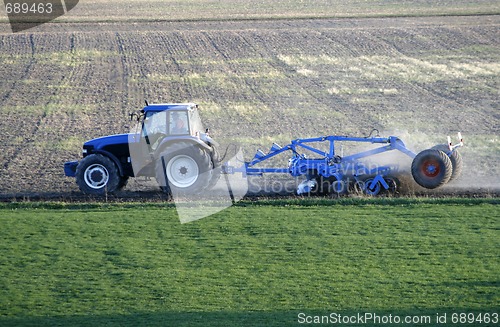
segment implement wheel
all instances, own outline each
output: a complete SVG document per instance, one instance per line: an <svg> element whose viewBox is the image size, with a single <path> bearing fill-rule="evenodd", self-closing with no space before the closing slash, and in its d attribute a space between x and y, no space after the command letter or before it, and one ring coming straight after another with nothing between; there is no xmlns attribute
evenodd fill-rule
<svg viewBox="0 0 500 327"><path fill-rule="evenodd" d="M364 192L368 195L373 196L377 196L381 191L383 189L381 184L378 182L374 183L374 178L370 178L364 181L365 187Z"/></svg>
<svg viewBox="0 0 500 327"><path fill-rule="evenodd" d="M452 163L449 157L442 151L435 149L428 149L419 153L413 160L411 168L412 175L416 183L425 188L432 189L442 186L450 180L453 170Z"/></svg>

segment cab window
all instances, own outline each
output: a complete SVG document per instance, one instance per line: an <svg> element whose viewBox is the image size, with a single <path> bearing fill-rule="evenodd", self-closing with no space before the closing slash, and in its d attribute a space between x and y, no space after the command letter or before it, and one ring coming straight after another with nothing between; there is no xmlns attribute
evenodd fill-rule
<svg viewBox="0 0 500 327"><path fill-rule="evenodd" d="M184 135L189 134L189 129L187 112L185 111L169 111L169 126L170 134L173 135Z"/></svg>
<svg viewBox="0 0 500 327"><path fill-rule="evenodd" d="M166 113L164 112L148 112L146 116L144 121L143 136L154 134L163 133L161 134L166 134Z"/></svg>

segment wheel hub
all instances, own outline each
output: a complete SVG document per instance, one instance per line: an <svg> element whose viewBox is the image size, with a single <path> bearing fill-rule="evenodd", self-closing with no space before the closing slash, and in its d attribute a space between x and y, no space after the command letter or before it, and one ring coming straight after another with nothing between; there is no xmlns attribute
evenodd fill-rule
<svg viewBox="0 0 500 327"><path fill-rule="evenodd" d="M107 169L103 165L99 164L93 164L86 169L84 173L84 178L85 182L89 187L94 189L98 189L102 188L106 186L109 180L109 173Z"/></svg>
<svg viewBox="0 0 500 327"><path fill-rule="evenodd" d="M434 160L428 160L423 163L422 170L425 176L430 177L435 177L439 174L440 170L440 167L438 162Z"/></svg>
<svg viewBox="0 0 500 327"><path fill-rule="evenodd" d="M191 186L197 181L199 173L198 165L194 159L189 156L185 155L177 155L170 160L167 165L166 170L167 177L169 182L174 186L180 188L186 188Z"/></svg>

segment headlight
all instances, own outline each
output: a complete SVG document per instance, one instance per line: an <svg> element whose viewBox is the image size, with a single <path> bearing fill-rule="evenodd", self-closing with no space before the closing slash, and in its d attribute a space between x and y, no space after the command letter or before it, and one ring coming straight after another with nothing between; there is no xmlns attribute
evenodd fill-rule
<svg viewBox="0 0 500 327"><path fill-rule="evenodd" d="M87 149L84 148L82 151L83 154L87 154L88 150L87 152Z"/></svg>

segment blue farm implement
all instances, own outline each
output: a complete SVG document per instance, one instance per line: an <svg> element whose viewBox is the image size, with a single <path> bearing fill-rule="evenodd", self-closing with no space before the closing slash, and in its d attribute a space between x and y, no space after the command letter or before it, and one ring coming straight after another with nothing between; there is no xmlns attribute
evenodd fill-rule
<svg viewBox="0 0 500 327"><path fill-rule="evenodd" d="M365 162L369 157L389 151L398 151L412 159L411 172L414 179L421 186L430 189L436 188L445 184L460 174L462 160L457 150L464 143L459 132L458 134L459 143L454 146L448 136L448 144L438 145L431 149L425 150L417 154L408 149L402 140L395 136L385 137L366 137L328 136L293 140L290 144L282 147L274 143L268 153L258 150L253 159L240 167L234 167L228 163L222 166L223 173L228 174L241 173L245 176L260 176L266 173L285 173L295 177L306 176L305 181L298 185L297 194L309 194L346 193L350 191L361 192L371 195L377 195L383 192L395 192L397 187L397 177L399 173L399 165L370 165ZM381 144L381 146L344 157L337 154L336 149L336 142L349 142ZM272 168L264 167L258 168L263 163L285 152L291 152L292 156L288 161L288 167ZM327 151L313 146L327 142ZM312 153L314 157L310 157L303 152Z"/></svg>

